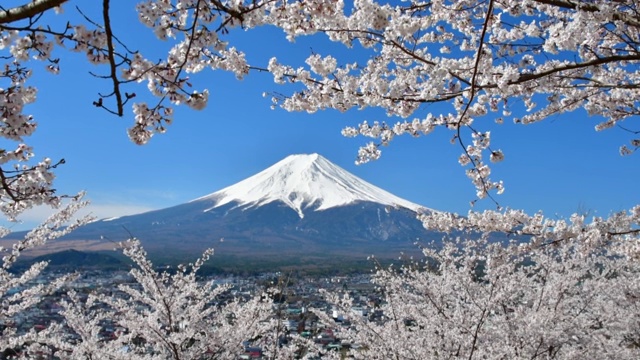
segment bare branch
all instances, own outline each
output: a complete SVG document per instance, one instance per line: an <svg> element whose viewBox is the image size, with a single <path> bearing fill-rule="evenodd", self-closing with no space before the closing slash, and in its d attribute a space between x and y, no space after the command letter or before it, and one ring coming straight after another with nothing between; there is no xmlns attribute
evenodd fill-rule
<svg viewBox="0 0 640 360"><path fill-rule="evenodd" d="M113 94L116 96L117 115L122 117L124 112L123 107L123 103L122 96L120 90L120 84L119 80L117 76L117 65L115 61L113 42L113 35L110 22L109 11L110 0L103 0L103 15L105 32L107 41L107 45L108 49L107 54L109 60L110 68L110 78L112 79L114 88Z"/></svg>

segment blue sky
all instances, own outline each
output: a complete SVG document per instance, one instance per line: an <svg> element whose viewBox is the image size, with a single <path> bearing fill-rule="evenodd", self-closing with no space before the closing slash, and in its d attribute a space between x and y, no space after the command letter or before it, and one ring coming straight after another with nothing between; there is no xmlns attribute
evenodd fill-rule
<svg viewBox="0 0 640 360"><path fill-rule="evenodd" d="M345 138L340 135L341 128L366 120L379 120L393 123L402 119L389 119L379 110L353 111L343 114L333 111L310 114L270 110L270 99L262 96L263 91L286 92L291 90L277 85L268 73L252 73L241 82L229 73L205 71L192 77L196 89L208 88L210 92L209 106L200 112L178 107L174 121L165 135L155 136L147 146L136 146L127 139L126 130L133 122L129 106L123 119L91 106L98 92L108 92L109 83L91 77L87 71L107 71L87 65L83 55L57 51L62 60L60 76L51 75L42 70L43 65L36 62L32 84L39 88L38 101L26 109L38 120L39 129L27 142L35 147L36 157L65 158L67 163L58 169L55 187L60 194L87 190L92 212L99 217L117 216L176 205L215 191L248 177L291 154L316 152L356 175L403 198L439 210L466 213L476 193L457 161L462 149L449 143L452 133L443 129L421 138L396 138L378 161L357 167L354 163L358 148L369 140L363 138ZM488 124L483 128L492 130L493 147L504 150L506 161L493 166L493 179L504 179L506 192L496 198L503 206L566 216L576 211L585 211L602 216L640 204L637 182L640 174L640 154L622 157L618 153L619 146L628 142L632 135L619 129L595 132L594 127L600 120L577 112L552 118L534 125ZM280 31L273 29L259 29L247 32L233 32L228 40L247 53L247 58L256 65L265 67L269 58L274 55L293 65L300 65L312 51L324 55L334 52L341 63L354 60L357 56L319 37L298 39L295 44L288 43ZM157 42L149 30L138 24L133 6L121 4L113 12L118 15L115 31L132 47L160 57L170 44ZM40 209L24 215L24 223L13 229L29 227L48 211ZM485 200L476 205L476 209L495 208L494 203ZM135 90L141 96L147 89L139 88ZM438 108L420 110L425 114ZM70 6L65 11L70 14L74 9ZM82 9L90 13L97 9Z"/></svg>

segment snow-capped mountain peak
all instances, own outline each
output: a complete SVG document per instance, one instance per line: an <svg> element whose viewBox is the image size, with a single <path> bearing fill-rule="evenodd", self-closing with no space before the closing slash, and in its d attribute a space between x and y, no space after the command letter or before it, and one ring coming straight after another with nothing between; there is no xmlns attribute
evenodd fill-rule
<svg viewBox="0 0 640 360"><path fill-rule="evenodd" d="M280 201L296 211L300 217L304 218L304 211L313 210L318 211L350 204L360 201L373 202L389 206L405 208L414 211L429 210L419 205L398 197L367 182L355 176L318 154L300 154L289 156L266 169L248 178L228 187L192 201L214 201L213 209L235 201L238 207L248 208L261 206L276 201Z"/></svg>

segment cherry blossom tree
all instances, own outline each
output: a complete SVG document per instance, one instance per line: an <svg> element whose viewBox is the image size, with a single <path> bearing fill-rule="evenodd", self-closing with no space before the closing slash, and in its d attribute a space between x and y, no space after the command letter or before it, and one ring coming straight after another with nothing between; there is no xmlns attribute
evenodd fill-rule
<svg viewBox="0 0 640 360"><path fill-rule="evenodd" d="M506 248L499 244L477 241L450 242L441 250L424 249L427 262L409 264L399 268L379 269L374 278L384 301L378 309L383 315L374 319L358 316L349 317L355 327L342 331L341 336L363 346L350 352L355 358L372 359L478 358L541 359L568 359L593 358L636 359L640 353L640 336L638 262L608 248L595 250L581 242L564 242L531 250L527 244L513 244ZM333 298L346 314L350 314L351 298Z"/></svg>
<svg viewBox="0 0 640 360"><path fill-rule="evenodd" d="M72 274L60 277L51 283L35 285L31 283L42 271L47 266L47 262L39 262L32 265L23 273L17 274L11 271L13 266L23 253L47 242L65 235L92 219L88 216L78 219L74 219L77 210L85 206L86 202L82 200L82 194L79 195L42 223L31 231L21 240L17 242L9 249L0 248L0 254L2 254L2 265L0 269L0 320L4 324L15 315L20 313L39 302L43 295L58 289L76 275ZM21 337L17 336L13 327L8 327L0 330L0 350L14 347L21 344ZM2 237L9 233L8 229L2 228Z"/></svg>
<svg viewBox="0 0 640 360"><path fill-rule="evenodd" d="M268 67L278 82L291 81L301 83L305 89L292 95L275 99L284 108L291 111L315 111L328 108L344 111L353 108L375 107L384 109L389 116L407 119L393 124L381 121L363 122L358 126L344 128L345 136L361 135L376 139L359 150L358 161L365 162L380 157L380 145L387 145L398 135L424 136L441 126L452 131L452 142L460 145L463 151L459 159L482 199L492 191L503 192L503 184L490 178L489 162L500 162L504 157L502 151L492 147L490 128L492 123L514 122L528 125L556 114L584 109L588 114L600 116L602 120L596 131L619 125L637 114L637 27L636 4L630 1L431 1L403 3L396 6L368 1L355 1L350 14L343 14L343 2L290 6L278 12L282 25L301 12L308 15L295 26L285 27L290 37L321 32L344 45L369 49L367 62L341 65L335 56L314 54L307 58L307 66L295 68L279 64L274 57ZM633 139L630 147L624 145L620 151L626 155L637 148L639 140ZM434 112L427 106L435 103L447 104Z"/></svg>
<svg viewBox="0 0 640 360"><path fill-rule="evenodd" d="M227 285L215 286L197 277L197 272L214 252L208 249L195 263L186 266L180 265L174 273L158 271L148 258L138 239L131 239L123 244L124 254L136 264L130 273L134 281L120 285L117 292L107 294L98 292L89 294L85 299L71 290L67 299L62 304L65 323L56 324L39 333L32 333L20 339L33 345L29 351L46 351L52 356L63 359L199 359L234 358L244 351L243 342L260 338L265 334L275 333L277 324L272 318L272 302L268 296L260 295L246 299L231 296ZM115 330L113 339L106 339L100 336L105 324L110 324Z"/></svg>
<svg viewBox="0 0 640 360"><path fill-rule="evenodd" d="M367 1L355 1L351 14L343 15L341 3L323 4L322 8L307 4L298 7L309 16L298 21L300 26L286 28L290 37L320 32L348 46L360 46L372 50L366 64L342 64L332 55L311 55L303 67L286 66L273 59L268 66L276 81L301 83L304 89L289 96L277 96L273 99L286 110L312 112L328 108L345 111L351 108L379 107L386 110L388 115L407 119L391 125L381 121L344 128L344 136L368 136L375 140L359 150L359 163L379 158L382 146L386 146L398 135L425 136L439 126L452 131L452 142L461 146L460 164L465 166L480 199L503 191L503 183L491 179L489 163L502 161L505 156L500 149L492 148L490 126L508 121L525 124L541 121L555 114L580 110L602 119L596 131L618 126L628 128L638 112L638 39L637 4L630 1L427 1L395 6ZM514 210L471 212L464 217L446 213L429 213L420 216L427 228L445 231L471 231L485 235L493 231L530 237L531 241L504 249L496 245L478 248L476 243L425 252L440 264L436 274L408 269L402 274L382 271L377 278L386 295L385 314L390 319L382 325L364 323L354 332L366 350L353 353L364 358L498 357L513 358L525 357L576 358L583 356L637 358L637 322L632 311L616 319L620 306L637 309L633 278L637 273L639 209L635 207L603 219L574 215L568 220L547 219L543 214L528 215ZM636 150L640 142L634 138L619 150L625 156ZM451 108L431 113L425 105L441 103ZM485 274L479 278L476 272L478 260L486 263ZM293 17L283 9L282 23Z"/></svg>

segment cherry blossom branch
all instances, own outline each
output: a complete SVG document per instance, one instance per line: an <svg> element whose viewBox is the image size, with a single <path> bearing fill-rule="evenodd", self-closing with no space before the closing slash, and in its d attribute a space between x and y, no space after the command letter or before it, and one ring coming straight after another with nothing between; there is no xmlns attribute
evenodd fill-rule
<svg viewBox="0 0 640 360"><path fill-rule="evenodd" d="M470 84L471 85L469 98L462 112L459 117L459 122L456 127L456 136L459 143L468 159L471 163L480 182L483 193L481 197L487 196L499 207L499 205L489 192L490 188L485 177L481 175L480 168L482 164L480 160L471 155L462 139L461 132L460 134L461 128L460 124L464 123L464 119L476 95L477 87L477 78L480 61L483 51L484 41L491 16L493 15L493 0L490 0L488 6L484 21L483 27L479 39L479 43ZM472 129L473 133L478 133Z"/></svg>

